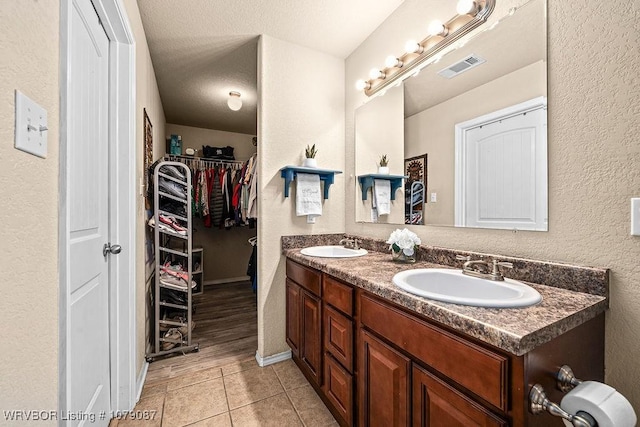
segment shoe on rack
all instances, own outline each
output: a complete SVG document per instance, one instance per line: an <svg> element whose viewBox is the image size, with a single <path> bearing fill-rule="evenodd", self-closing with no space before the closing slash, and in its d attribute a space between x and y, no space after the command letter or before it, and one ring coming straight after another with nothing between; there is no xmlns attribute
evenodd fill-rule
<svg viewBox="0 0 640 427"><path fill-rule="evenodd" d="M159 189L166 193L178 198L187 200L186 188L175 182L159 177Z"/></svg>
<svg viewBox="0 0 640 427"><path fill-rule="evenodd" d="M162 210L178 216L187 217L187 211L184 204L179 202L173 201L168 202L164 202L160 209Z"/></svg>
<svg viewBox="0 0 640 427"><path fill-rule="evenodd" d="M183 335L178 328L171 328L164 334L164 338L179 341L183 341ZM183 345L181 344L170 342L162 342L161 345L163 351L169 350L179 345Z"/></svg>
<svg viewBox="0 0 640 427"><path fill-rule="evenodd" d="M160 301L162 301L183 306L187 305L187 296L182 292L170 289L164 288L160 288Z"/></svg>
<svg viewBox="0 0 640 427"><path fill-rule="evenodd" d="M161 222L160 222L158 226L158 229L166 232L173 233L178 233L171 227ZM153 216L148 220L148 225L153 228L155 228L156 224L155 223L155 219Z"/></svg>
<svg viewBox="0 0 640 427"><path fill-rule="evenodd" d="M169 287L173 289L187 291L187 281L180 277L171 275L165 272L160 272L160 283L165 286ZM197 286L196 282L192 280L191 283L191 288L193 289Z"/></svg>
<svg viewBox="0 0 640 427"><path fill-rule="evenodd" d="M159 329L161 332L165 332L172 328L177 328L183 336L188 334L187 326L186 325L187 320L183 315L180 315L169 318L165 315L162 320L166 320L174 322L186 324L182 326L175 326L162 323L159 325ZM196 324L192 319L190 329L192 332L196 325Z"/></svg>
<svg viewBox="0 0 640 427"><path fill-rule="evenodd" d="M176 233L181 235L186 236L188 229L184 227L179 223L177 219L173 217L168 215L160 214L159 217L159 221L165 225L169 227Z"/></svg>
<svg viewBox="0 0 640 427"><path fill-rule="evenodd" d="M163 165L160 170L161 172L180 180L186 182L186 177L176 166L170 165Z"/></svg>

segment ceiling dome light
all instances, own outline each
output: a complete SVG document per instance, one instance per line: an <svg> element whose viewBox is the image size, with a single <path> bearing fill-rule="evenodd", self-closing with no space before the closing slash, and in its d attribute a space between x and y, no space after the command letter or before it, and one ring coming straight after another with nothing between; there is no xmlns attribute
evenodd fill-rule
<svg viewBox="0 0 640 427"><path fill-rule="evenodd" d="M447 32L448 32L446 27L445 26L442 22L438 20L433 20L429 25L428 29L428 33L432 36L446 36Z"/></svg>
<svg viewBox="0 0 640 427"><path fill-rule="evenodd" d="M230 93L229 91L229 97L227 101L228 106L231 110L236 111L240 110L243 104L241 99L240 98L241 94L239 92L235 91L231 91Z"/></svg>
<svg viewBox="0 0 640 427"><path fill-rule="evenodd" d="M478 11L478 7L475 1L471 0L459 0L457 4L456 10L459 15L470 15L475 16Z"/></svg>
<svg viewBox="0 0 640 427"><path fill-rule="evenodd" d="M371 84L370 83L362 79L357 81L355 86L358 91L362 91L370 88L371 86Z"/></svg>
<svg viewBox="0 0 640 427"><path fill-rule="evenodd" d="M385 66L389 68L400 68L403 66L403 62L398 58L394 55L389 55L385 60Z"/></svg>
<svg viewBox="0 0 640 427"><path fill-rule="evenodd" d="M405 51L408 53L416 53L420 54L424 51L424 47L415 40L409 40L405 45Z"/></svg>
<svg viewBox="0 0 640 427"><path fill-rule="evenodd" d="M370 70L369 77L374 80L377 79L384 79L385 77L385 73L382 71L376 68L374 68Z"/></svg>

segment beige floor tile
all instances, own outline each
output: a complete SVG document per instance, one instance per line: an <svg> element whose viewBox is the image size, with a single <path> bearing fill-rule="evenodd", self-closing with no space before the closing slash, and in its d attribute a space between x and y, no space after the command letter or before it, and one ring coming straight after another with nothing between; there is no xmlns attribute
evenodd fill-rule
<svg viewBox="0 0 640 427"><path fill-rule="evenodd" d="M289 390L309 384L307 380L293 360L290 359L273 365L272 366L283 386L285 390Z"/></svg>
<svg viewBox="0 0 640 427"><path fill-rule="evenodd" d="M136 405L132 413L123 418L118 420L117 427L159 427L161 423L165 398L165 394L158 394L141 399Z"/></svg>
<svg viewBox="0 0 640 427"><path fill-rule="evenodd" d="M154 385L158 383L166 382L168 378L170 378L171 371L171 367L159 367L155 363L151 363L147 375L145 379L145 384Z"/></svg>
<svg viewBox="0 0 640 427"><path fill-rule="evenodd" d="M270 366L265 368L257 368L240 372L223 377L230 410L282 393L283 389L275 373Z"/></svg>
<svg viewBox="0 0 640 427"><path fill-rule="evenodd" d="M219 378L167 392L164 410L164 415L162 423L163 427L174 427L187 425L228 411L223 381Z"/></svg>
<svg viewBox="0 0 640 427"><path fill-rule="evenodd" d="M171 391L187 386L210 380L222 377L222 372L220 368L210 368L212 369L207 369L182 375L182 376L174 378L167 384L167 391Z"/></svg>
<svg viewBox="0 0 640 427"><path fill-rule="evenodd" d="M227 413L222 414L209 418L205 419L189 425L189 427L232 427L230 413L226 412Z"/></svg>
<svg viewBox="0 0 640 427"><path fill-rule="evenodd" d="M167 383L165 382L163 383L158 383L154 385L148 385L146 383L142 390L141 399L159 394L164 394L167 390Z"/></svg>
<svg viewBox="0 0 640 427"><path fill-rule="evenodd" d="M251 359L246 360L228 365L222 367L222 371L224 376L225 376L244 371L251 369L254 369L259 366L256 361L256 359L252 357Z"/></svg>
<svg viewBox="0 0 640 427"><path fill-rule="evenodd" d="M283 393L231 411L231 417L234 426L249 427L286 427L303 426L299 418L285 393Z"/></svg>
<svg viewBox="0 0 640 427"><path fill-rule="evenodd" d="M287 393L293 405L305 426L328 426L337 421L334 418L310 384L296 389Z"/></svg>

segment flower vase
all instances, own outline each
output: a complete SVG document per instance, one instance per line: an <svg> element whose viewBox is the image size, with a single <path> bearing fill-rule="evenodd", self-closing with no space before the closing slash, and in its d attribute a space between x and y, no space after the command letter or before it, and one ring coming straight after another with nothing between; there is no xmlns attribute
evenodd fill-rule
<svg viewBox="0 0 640 427"><path fill-rule="evenodd" d="M406 263L416 263L417 246L414 250L414 251L413 255L409 256L405 254L402 250L398 251L393 251L392 249L392 257L393 261L397 262Z"/></svg>

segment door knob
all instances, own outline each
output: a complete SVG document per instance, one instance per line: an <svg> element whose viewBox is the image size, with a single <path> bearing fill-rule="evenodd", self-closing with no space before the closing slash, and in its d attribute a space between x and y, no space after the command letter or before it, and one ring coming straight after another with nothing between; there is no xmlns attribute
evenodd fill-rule
<svg viewBox="0 0 640 427"><path fill-rule="evenodd" d="M105 257L110 253L115 255L120 253L122 249L121 245L112 245L109 243L105 243L103 247L103 256Z"/></svg>

